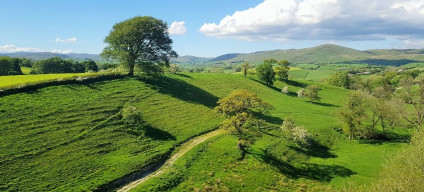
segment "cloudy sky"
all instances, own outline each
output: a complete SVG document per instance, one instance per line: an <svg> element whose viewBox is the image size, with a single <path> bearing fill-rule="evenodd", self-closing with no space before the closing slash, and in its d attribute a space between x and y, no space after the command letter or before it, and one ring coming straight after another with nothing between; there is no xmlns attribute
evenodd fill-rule
<svg viewBox="0 0 424 192"><path fill-rule="evenodd" d="M132 17L148 15L162 20L168 23L170 36L174 41L173 47L181 56L188 55L212 57L227 53L245 53L265 50L282 49L295 49L315 46L327 43L331 43L362 50L381 48L424 48L424 0L229 0L122 0L118 1L106 0L70 0L66 1L44 0L2 0L0 8L0 52L14 52L23 51L34 52L47 51L61 53L100 53L105 46L103 40L114 24Z"/></svg>

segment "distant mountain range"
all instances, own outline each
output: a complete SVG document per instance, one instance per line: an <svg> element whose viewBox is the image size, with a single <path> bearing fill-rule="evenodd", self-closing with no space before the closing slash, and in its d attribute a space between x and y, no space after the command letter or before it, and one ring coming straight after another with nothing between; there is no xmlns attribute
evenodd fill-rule
<svg viewBox="0 0 424 192"><path fill-rule="evenodd" d="M75 53L65 54L55 53L49 52L17 52L13 53L0 53L0 56L6 56L20 58L26 58L34 60L39 60L46 59L54 57L67 58L71 59L88 60L101 60L100 55L96 54Z"/></svg>
<svg viewBox="0 0 424 192"><path fill-rule="evenodd" d="M171 62L179 64L192 66L214 64L237 64L247 62L254 64L260 63L266 59L287 60L291 63L296 64L302 63L309 64L342 63L363 63L381 65L400 65L417 62L424 62L424 49L381 49L361 51L341 46L329 44L319 46L310 48L282 50L260 51L252 53L234 53L226 54L213 58L190 56L184 56L171 59ZM3 55L13 57L28 58L36 60L44 59L52 57L59 57L63 58L101 60L100 56L96 54L63 54L43 52L44 53L38 53L18 52L14 53L0 54Z"/></svg>

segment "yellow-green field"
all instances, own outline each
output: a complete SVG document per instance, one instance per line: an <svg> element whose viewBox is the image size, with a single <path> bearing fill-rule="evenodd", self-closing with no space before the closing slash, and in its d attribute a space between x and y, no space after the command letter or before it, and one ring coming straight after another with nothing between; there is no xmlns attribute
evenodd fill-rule
<svg viewBox="0 0 424 192"><path fill-rule="evenodd" d="M65 79L79 77L95 76L99 74L97 73L69 73L65 74L49 74L29 75L24 75L4 76L0 76L0 88L4 88L8 87L17 86L23 84L32 84L42 82L50 81L58 79Z"/></svg>

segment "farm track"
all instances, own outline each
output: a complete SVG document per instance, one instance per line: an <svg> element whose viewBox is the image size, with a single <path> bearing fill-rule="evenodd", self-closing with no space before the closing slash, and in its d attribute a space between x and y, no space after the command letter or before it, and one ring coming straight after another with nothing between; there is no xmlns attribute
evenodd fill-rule
<svg viewBox="0 0 424 192"><path fill-rule="evenodd" d="M137 180L130 183L117 190L119 192L126 192L141 184L147 180L151 178L159 175L163 173L165 170L170 169L175 162L186 153L196 146L205 141L224 132L225 131L221 129L217 129L217 130L206 133L202 135L196 137L186 142L181 145L176 153L175 153L161 165L154 167L153 170L149 171L145 173Z"/></svg>

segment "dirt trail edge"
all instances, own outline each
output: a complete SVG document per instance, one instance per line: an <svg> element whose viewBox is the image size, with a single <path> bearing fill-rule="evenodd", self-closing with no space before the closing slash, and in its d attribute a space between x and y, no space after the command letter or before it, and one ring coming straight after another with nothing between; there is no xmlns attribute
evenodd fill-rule
<svg viewBox="0 0 424 192"><path fill-rule="evenodd" d="M162 166L150 172L143 174L141 178L128 184L116 191L121 192L126 192L130 190L140 184L151 178L159 175L163 173L163 171L170 168L175 162L177 160L194 147L210 138L218 135L224 132L224 130L219 129L217 130L216 130L194 138L186 142L179 147L178 151L171 156Z"/></svg>

